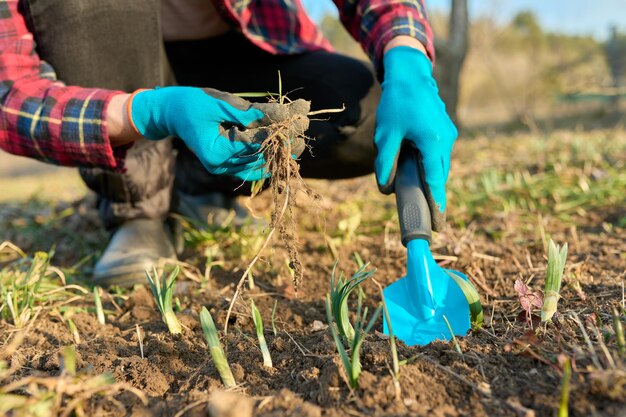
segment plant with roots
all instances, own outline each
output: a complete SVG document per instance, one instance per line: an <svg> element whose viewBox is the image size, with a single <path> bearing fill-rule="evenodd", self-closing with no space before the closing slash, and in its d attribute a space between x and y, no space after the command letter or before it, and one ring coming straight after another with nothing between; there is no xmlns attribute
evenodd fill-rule
<svg viewBox="0 0 626 417"><path fill-rule="evenodd" d="M270 103L279 104L280 111L275 112L274 119L268 126L257 128L261 131L260 150L265 159L264 169L270 174L269 178L258 181L252 186L253 196L268 187L272 197L273 207L271 215L268 235L252 260L242 274L227 312L223 333L227 333L230 314L247 280L251 277L254 266L269 243L277 232L287 250L289 259L289 266L293 271L293 283L296 294L303 276L304 270L298 253L297 222L295 206L297 193L302 192L315 200L320 198L314 191L310 189L301 177L297 157L307 148L305 133L309 125L309 117L317 114L343 111L343 109L337 109L310 111L310 102L301 99L292 101L282 94L282 84L279 77L279 94L262 94L270 97ZM259 93L243 93L242 96L259 96Z"/></svg>

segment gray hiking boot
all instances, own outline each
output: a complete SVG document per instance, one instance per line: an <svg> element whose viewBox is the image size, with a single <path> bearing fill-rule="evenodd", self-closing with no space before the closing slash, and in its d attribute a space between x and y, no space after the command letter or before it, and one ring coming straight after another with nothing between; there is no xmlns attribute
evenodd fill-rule
<svg viewBox="0 0 626 417"><path fill-rule="evenodd" d="M176 255L169 235L166 231L163 221L148 219L138 219L125 222L114 234L105 251L95 267L93 275L93 284L105 287L117 285L124 287L129 287L139 283L147 283L147 279L144 271L155 265L160 258L176 259Z"/></svg>
<svg viewBox="0 0 626 417"><path fill-rule="evenodd" d="M186 217L199 224L206 224L213 227L222 227L231 226L238 228L247 224L256 225L261 224L260 220L254 218L250 216L245 208L240 205L235 197L228 196L222 193L216 192L209 193L197 196L186 194L178 191L178 204L176 212Z"/></svg>

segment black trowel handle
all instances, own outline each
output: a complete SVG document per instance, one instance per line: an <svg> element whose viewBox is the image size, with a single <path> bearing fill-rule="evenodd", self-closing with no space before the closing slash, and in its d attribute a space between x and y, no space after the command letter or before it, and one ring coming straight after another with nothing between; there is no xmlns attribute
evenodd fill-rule
<svg viewBox="0 0 626 417"><path fill-rule="evenodd" d="M408 242L415 239L423 239L430 242L432 235L430 210L427 201L424 190L418 162L418 152L414 149L406 146L402 148L398 163L394 186L396 197L402 243L406 247Z"/></svg>

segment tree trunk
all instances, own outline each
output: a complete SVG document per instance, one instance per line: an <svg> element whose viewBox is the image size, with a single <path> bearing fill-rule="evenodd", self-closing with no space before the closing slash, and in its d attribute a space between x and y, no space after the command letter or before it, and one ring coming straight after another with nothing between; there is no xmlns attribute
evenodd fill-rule
<svg viewBox="0 0 626 417"><path fill-rule="evenodd" d="M469 18L468 13L467 0L452 0L449 24L449 31L447 39L443 42L436 38L437 60L437 64L435 68L435 75L438 80L441 96L446 105L447 111L455 123L460 124L457 115L457 110L459 95L459 89L460 75L466 56L469 45Z"/></svg>

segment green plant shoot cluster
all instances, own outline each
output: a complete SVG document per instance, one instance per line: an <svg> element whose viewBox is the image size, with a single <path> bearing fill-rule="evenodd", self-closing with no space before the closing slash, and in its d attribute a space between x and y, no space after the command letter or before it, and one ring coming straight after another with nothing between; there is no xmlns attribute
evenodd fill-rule
<svg viewBox="0 0 626 417"><path fill-rule="evenodd" d="M163 322L165 323L172 334L178 334L182 332L182 328L173 310L173 297L175 281L180 271L178 264L165 280L165 271L162 278L154 267L152 275L146 269L146 275L150 284L151 290L162 317Z"/></svg>
<svg viewBox="0 0 626 417"><path fill-rule="evenodd" d="M358 382L361 371L360 350L364 339L371 329L380 315L382 308L382 304L379 304L368 322L367 319L368 307L362 308L362 297L359 297L359 301L356 314L356 319L354 325L354 335L352 341L349 346L350 350L349 355L344 347L337 331L333 324L333 319L331 311L331 296L327 294L326 299L326 308L327 318L332 335L342 361L342 364L347 375L349 386L353 389L358 388Z"/></svg>
<svg viewBox="0 0 626 417"><path fill-rule="evenodd" d="M375 323L383 308L382 302L378 306L369 320L367 320L368 307L363 307L363 293L359 287L362 282L373 275L377 269L367 270L369 264L363 264L350 279L345 281L342 274L336 279L337 263L335 263L331 276L330 293L326 297L326 311L328 323L344 367L347 377L349 386L353 389L358 387L358 382L361 371L360 350L364 339ZM351 292L358 289L356 318L353 325L350 321L347 301ZM340 334L349 350L349 355L341 339Z"/></svg>
<svg viewBox="0 0 626 417"><path fill-rule="evenodd" d="M348 346L352 345L355 337L355 331L349 319L348 312L348 300L350 293L364 281L370 277L375 273L376 269L367 271L369 263L362 265L350 279L344 280L342 272L336 279L337 267L337 261L332 269L330 288L331 314L337 326L339 333Z"/></svg>

